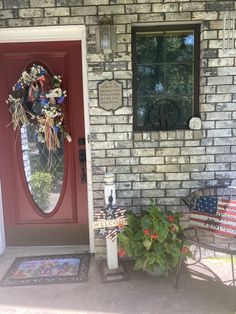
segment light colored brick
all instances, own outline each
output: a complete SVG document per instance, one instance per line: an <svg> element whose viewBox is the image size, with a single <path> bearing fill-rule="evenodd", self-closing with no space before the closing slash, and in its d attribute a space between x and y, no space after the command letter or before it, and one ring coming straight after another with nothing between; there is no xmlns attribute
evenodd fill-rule
<svg viewBox="0 0 236 314"><path fill-rule="evenodd" d="M125 116L113 116L107 117L107 124L127 124L128 122L128 117L124 115Z"/></svg>
<svg viewBox="0 0 236 314"><path fill-rule="evenodd" d="M221 162L236 162L236 154L228 154L230 155L225 154L223 155L217 155L216 158L216 163Z"/></svg>
<svg viewBox="0 0 236 314"><path fill-rule="evenodd" d="M84 5L107 5L109 4L109 0L84 0Z"/></svg>
<svg viewBox="0 0 236 314"><path fill-rule="evenodd" d="M69 16L70 14L69 8L63 7L59 7L61 8L45 8L45 15L46 17L55 16Z"/></svg>
<svg viewBox="0 0 236 314"><path fill-rule="evenodd" d="M71 10L71 15L74 16L80 16L93 15L97 15L97 7L95 6L87 6L83 7L79 6L81 7L72 7Z"/></svg>
<svg viewBox="0 0 236 314"><path fill-rule="evenodd" d="M37 17L43 17L43 9L21 9L17 12L19 13L19 17L22 18Z"/></svg>
<svg viewBox="0 0 236 314"><path fill-rule="evenodd" d="M152 190L142 190L142 197L145 197L150 199L151 198L161 197L165 197L165 191L163 190L156 189Z"/></svg>
<svg viewBox="0 0 236 314"><path fill-rule="evenodd" d="M34 26L49 25L57 25L58 23L58 18L56 17L52 18L33 18L33 22Z"/></svg>
<svg viewBox="0 0 236 314"><path fill-rule="evenodd" d="M179 140L180 141L173 141L167 140L169 141L160 141L160 147L178 147L183 146L183 141Z"/></svg>
<svg viewBox="0 0 236 314"><path fill-rule="evenodd" d="M203 156L205 155L199 156L192 156L194 155L190 156L190 163L207 163L214 162L214 155L209 155Z"/></svg>
<svg viewBox="0 0 236 314"><path fill-rule="evenodd" d="M208 112L210 113L206 113L206 119L209 120L230 120L231 118L231 113L229 112Z"/></svg>
<svg viewBox="0 0 236 314"><path fill-rule="evenodd" d="M219 66L218 71L219 76L223 76L236 75L236 67L220 67Z"/></svg>
<svg viewBox="0 0 236 314"><path fill-rule="evenodd" d="M115 159L113 158L97 158L92 160L92 165L95 166L108 166L115 165Z"/></svg>
<svg viewBox="0 0 236 314"><path fill-rule="evenodd" d="M182 165L181 166L181 172L189 172L204 171L205 169L205 164L184 164Z"/></svg>
<svg viewBox="0 0 236 314"><path fill-rule="evenodd" d="M217 94L219 95L215 94L217 95L207 95L207 102L227 102L231 101L232 97L231 95L227 94L219 94L221 95Z"/></svg>
<svg viewBox="0 0 236 314"><path fill-rule="evenodd" d="M29 26L33 26L33 19L31 18L24 18L20 19L9 19L8 22L8 26L13 27L18 27Z"/></svg>
<svg viewBox="0 0 236 314"><path fill-rule="evenodd" d="M102 16L102 15L106 14L104 15L107 15L124 14L124 5L112 5L106 6L100 5L102 6L98 6L98 14Z"/></svg>
<svg viewBox="0 0 236 314"><path fill-rule="evenodd" d="M127 14L123 15L114 15L113 20L114 18L114 23L117 24L125 24L135 22L139 21L138 20L138 15L136 14Z"/></svg>
<svg viewBox="0 0 236 314"><path fill-rule="evenodd" d="M179 172L180 170L180 165L157 165L156 167L156 171L157 173L162 172L166 173L167 172Z"/></svg>
<svg viewBox="0 0 236 314"><path fill-rule="evenodd" d="M231 129L219 129L217 130L208 130L207 132L207 136L210 137L229 137L233 134L232 133Z"/></svg>
<svg viewBox="0 0 236 314"><path fill-rule="evenodd" d="M215 163L213 164L207 164L206 167L206 171L229 171L230 169L230 163Z"/></svg>
<svg viewBox="0 0 236 314"><path fill-rule="evenodd" d="M205 154L205 148L203 147L182 147L181 150L181 155L192 155L194 151L195 156L196 155L201 155Z"/></svg>
<svg viewBox="0 0 236 314"><path fill-rule="evenodd" d="M64 25L74 24L76 25L80 24L83 25L84 23L84 17L80 17L76 16L77 17L59 17L59 24Z"/></svg>
<svg viewBox="0 0 236 314"><path fill-rule="evenodd" d="M36 7L54 7L55 5L55 0L39 0L41 1L35 0L30 0L30 6L31 8Z"/></svg>
<svg viewBox="0 0 236 314"><path fill-rule="evenodd" d="M206 3L204 2L189 2L187 3L180 3L180 5L179 10L182 11L205 11L206 7Z"/></svg>
<svg viewBox="0 0 236 314"><path fill-rule="evenodd" d="M192 172L191 175L191 179L194 180L207 180L214 179L215 177L215 173L213 172Z"/></svg>
<svg viewBox="0 0 236 314"><path fill-rule="evenodd" d="M193 12L192 15L192 19L195 20L216 20L218 16L218 12Z"/></svg>
<svg viewBox="0 0 236 314"><path fill-rule="evenodd" d="M167 188L166 193L166 197L183 197L187 195L188 193L189 195L189 189L181 189L175 190L177 189L172 189L168 190Z"/></svg>
<svg viewBox="0 0 236 314"><path fill-rule="evenodd" d="M175 180L179 181L180 180L189 180L190 176L189 173L166 173L166 180L174 181Z"/></svg>
<svg viewBox="0 0 236 314"><path fill-rule="evenodd" d="M115 149L113 150L107 150L107 157L126 157L130 156L130 150L128 149Z"/></svg>
<svg viewBox="0 0 236 314"><path fill-rule="evenodd" d="M163 12L177 12L178 10L178 3L169 3L163 4L164 3L160 4L153 4L152 9L153 12L157 12L157 13L161 12L165 13ZM189 11L191 10L186 10Z"/></svg>
<svg viewBox="0 0 236 314"><path fill-rule="evenodd" d="M160 188L163 189L177 189L181 188L181 181L163 181L165 182L160 182Z"/></svg>
<svg viewBox="0 0 236 314"><path fill-rule="evenodd" d="M145 164L149 165L156 164L164 164L164 158L162 157L141 157L140 160L140 164L144 164L145 166Z"/></svg>
<svg viewBox="0 0 236 314"><path fill-rule="evenodd" d="M141 181L163 181L164 179L164 174L162 173L147 173L145 174L141 174Z"/></svg>
<svg viewBox="0 0 236 314"><path fill-rule="evenodd" d="M129 4L131 5L126 5L126 12L127 14L142 13L150 13L151 9L151 5L149 4Z"/></svg>
<svg viewBox="0 0 236 314"><path fill-rule="evenodd" d="M155 13L151 14L139 14L139 21L142 22L149 22L150 24L151 20L153 22L161 21L164 21L164 14L162 13L158 14L160 13Z"/></svg>
<svg viewBox="0 0 236 314"><path fill-rule="evenodd" d="M118 200L120 198L137 198L141 197L141 191L137 190L131 191L133 190L121 190L123 191L119 191L117 192L117 196Z"/></svg>
<svg viewBox="0 0 236 314"><path fill-rule="evenodd" d="M117 181L140 181L140 174L118 174L117 177Z"/></svg>
<svg viewBox="0 0 236 314"><path fill-rule="evenodd" d="M91 125L90 128L90 132L93 133L108 133L113 132L113 126L111 125Z"/></svg>
<svg viewBox="0 0 236 314"><path fill-rule="evenodd" d="M134 190L139 190L152 189L156 188L156 183L154 182L133 182L132 185Z"/></svg>
<svg viewBox="0 0 236 314"><path fill-rule="evenodd" d="M91 143L92 148L95 149L103 149L101 150L108 149L113 149L114 147L114 142L110 142L104 141L106 142L101 142Z"/></svg>
<svg viewBox="0 0 236 314"><path fill-rule="evenodd" d="M119 165L138 165L139 163L139 158L133 157L128 157L130 158L126 157L127 158L123 157L121 158L116 158L116 164Z"/></svg>
<svg viewBox="0 0 236 314"><path fill-rule="evenodd" d="M228 138L224 137L226 138L214 138L214 145L218 145L222 146L226 145L227 146L236 144L235 143L235 138Z"/></svg>
<svg viewBox="0 0 236 314"><path fill-rule="evenodd" d="M173 148L157 148L156 151L156 156L172 156L175 155L173 156L177 155L176 156L180 154L180 148L176 148L172 147Z"/></svg>
<svg viewBox="0 0 236 314"><path fill-rule="evenodd" d="M143 156L141 157L148 156L155 156L155 149L153 148L146 148L144 149L132 149L131 151L131 155L134 156Z"/></svg>
<svg viewBox="0 0 236 314"><path fill-rule="evenodd" d="M217 180L218 179L235 179L236 177L236 171L224 171L220 172L216 172L215 176Z"/></svg>
<svg viewBox="0 0 236 314"><path fill-rule="evenodd" d="M218 76L216 77L208 77L207 82L208 80L208 85L217 85L232 84L233 80L233 76Z"/></svg>
<svg viewBox="0 0 236 314"><path fill-rule="evenodd" d="M212 154L216 155L221 154L225 154L230 153L230 146L225 146L221 147L219 146L217 147L206 147L206 154Z"/></svg>
<svg viewBox="0 0 236 314"><path fill-rule="evenodd" d="M22 8L26 7L25 8L29 6L29 4L28 0L5 0L4 2L4 6L6 9L17 8ZM2 1L1 2L2 4Z"/></svg>
<svg viewBox="0 0 236 314"><path fill-rule="evenodd" d="M167 156L169 157L165 157L165 163L168 164L179 164L188 163L189 161L189 157L187 156Z"/></svg>
<svg viewBox="0 0 236 314"><path fill-rule="evenodd" d="M191 20L191 13L189 12L183 12L181 13L166 13L166 21L186 21Z"/></svg>
<svg viewBox="0 0 236 314"><path fill-rule="evenodd" d="M109 133L111 134L107 134L107 140L110 141L123 141L128 140L128 134L126 133Z"/></svg>
<svg viewBox="0 0 236 314"><path fill-rule="evenodd" d="M80 0L57 0L57 6L77 6L82 5L82 2L84 1ZM96 2L96 0L93 1ZM86 4L87 3L83 4L86 5Z"/></svg>
<svg viewBox="0 0 236 314"><path fill-rule="evenodd" d="M156 167L154 166L156 165L135 165L137 166L132 166L132 173L146 173L144 172L148 173L155 172Z"/></svg>
<svg viewBox="0 0 236 314"><path fill-rule="evenodd" d="M208 64L209 67L216 67L227 66L231 66L231 68L234 64L234 60L231 58L218 58L216 59L209 59Z"/></svg>

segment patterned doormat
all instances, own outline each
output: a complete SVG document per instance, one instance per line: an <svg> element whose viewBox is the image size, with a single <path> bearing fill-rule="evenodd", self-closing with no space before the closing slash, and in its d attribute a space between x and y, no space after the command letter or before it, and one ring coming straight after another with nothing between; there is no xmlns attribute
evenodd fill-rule
<svg viewBox="0 0 236 314"><path fill-rule="evenodd" d="M84 282L88 280L88 274L89 268L90 258L89 254L71 254L69 255L59 255L43 256L23 257L19 257L15 259L15 260L1 281L0 286L4 287L15 286L34 285L43 284L66 283L73 283Z"/></svg>

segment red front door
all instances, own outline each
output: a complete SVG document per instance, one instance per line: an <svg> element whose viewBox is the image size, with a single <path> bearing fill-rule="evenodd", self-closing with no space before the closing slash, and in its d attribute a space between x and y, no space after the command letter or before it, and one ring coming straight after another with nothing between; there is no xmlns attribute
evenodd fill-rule
<svg viewBox="0 0 236 314"><path fill-rule="evenodd" d="M84 157L85 147L85 138L83 104L82 70L81 41L67 42L0 44L0 150L0 175L2 186L6 241L8 246L19 245L59 245L88 244L88 225L87 192ZM54 169L53 178L57 177L61 185L60 189L52 195L57 197L49 211L43 211L32 196L32 192L28 182L25 165L25 154L31 157L36 164L39 159L36 146L32 149L30 141L27 145L27 149L23 152L22 132L18 128L15 132L11 123L11 117L6 100L12 91L12 87L20 77L23 71L32 64L39 64L46 68L54 75L62 75L62 88L67 91L66 101L63 105L66 125L72 139L71 144L64 139L63 148L54 163ZM29 163L30 175L34 172L31 159ZM61 163L59 166L59 158Z"/></svg>

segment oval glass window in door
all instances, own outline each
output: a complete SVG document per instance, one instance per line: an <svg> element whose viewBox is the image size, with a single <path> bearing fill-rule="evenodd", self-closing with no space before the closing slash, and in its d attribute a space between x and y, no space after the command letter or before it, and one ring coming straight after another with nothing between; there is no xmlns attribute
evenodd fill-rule
<svg viewBox="0 0 236 314"><path fill-rule="evenodd" d="M64 149L63 136L60 137L60 147L54 151L49 151L46 145L37 138L37 126L33 125L23 125L21 128L21 146L22 150L24 171L29 190L36 205L44 213L50 213L55 209L59 199L63 185L64 171Z"/></svg>
<svg viewBox="0 0 236 314"><path fill-rule="evenodd" d="M51 213L56 207L62 190L64 174L64 138L71 142L69 134L64 130L64 114L63 105L66 95L66 91L61 89L62 80L60 75L52 75L51 72L39 64L32 64L23 71L20 78L12 88L12 92L7 101L12 117L12 122L14 130L20 128L21 132L21 147L23 158L23 164L27 185L33 199L38 208L44 213Z"/></svg>

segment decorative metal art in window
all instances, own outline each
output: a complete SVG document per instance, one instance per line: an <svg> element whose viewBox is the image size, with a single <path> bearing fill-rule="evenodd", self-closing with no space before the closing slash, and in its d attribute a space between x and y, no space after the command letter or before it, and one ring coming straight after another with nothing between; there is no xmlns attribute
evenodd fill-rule
<svg viewBox="0 0 236 314"><path fill-rule="evenodd" d="M138 27L133 28L133 66L134 74L133 78L134 96L134 130L157 130L180 129L187 129L189 120L198 113L196 106L198 99L198 65L197 61L198 57L197 50L198 36L199 26L189 26L188 28L184 27L175 28L167 27L163 30L155 28L142 29Z"/></svg>

